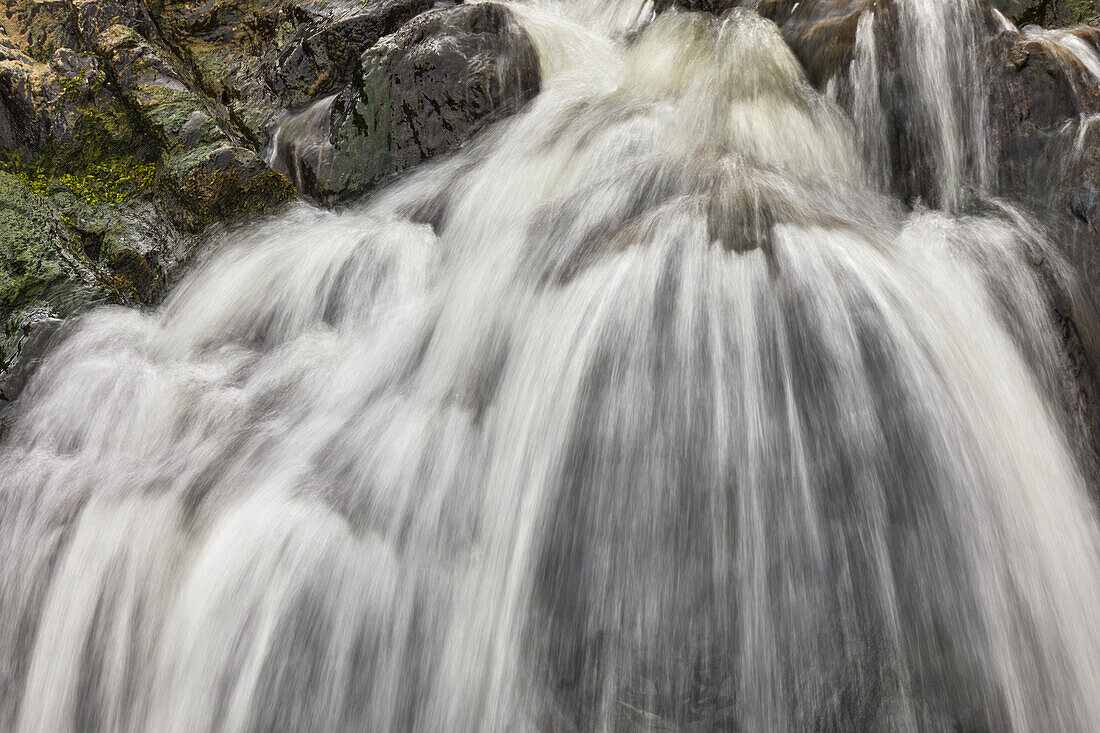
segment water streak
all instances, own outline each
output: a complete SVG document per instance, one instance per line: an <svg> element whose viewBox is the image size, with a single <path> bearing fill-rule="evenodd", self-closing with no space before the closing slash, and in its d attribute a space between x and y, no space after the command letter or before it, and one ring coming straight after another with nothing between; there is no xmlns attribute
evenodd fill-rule
<svg viewBox="0 0 1100 733"><path fill-rule="evenodd" d="M1100 730L1100 568L1096 524L1057 403L1064 372L1044 293L1029 262L1044 255L1039 238L1008 213L966 218L924 209L911 214L866 182L855 129L839 108L813 90L774 25L743 9L722 19L667 13L630 38L555 5L516 5L550 78L528 110L358 207L337 214L300 206L279 219L230 234L155 313L109 308L90 313L44 364L25 393L0 466L0 728L21 731L153 731L1084 730ZM966 154L943 145L944 188L957 183ZM943 132L970 124L933 113L928 123Z"/></svg>

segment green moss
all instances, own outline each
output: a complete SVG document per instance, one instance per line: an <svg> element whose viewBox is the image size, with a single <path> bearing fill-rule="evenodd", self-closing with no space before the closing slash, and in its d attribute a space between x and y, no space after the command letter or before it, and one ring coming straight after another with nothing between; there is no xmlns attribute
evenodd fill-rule
<svg viewBox="0 0 1100 733"><path fill-rule="evenodd" d="M6 314L36 301L62 301L76 286L73 266L66 258L64 248L67 233L55 210L26 177L0 172L0 313Z"/></svg>
<svg viewBox="0 0 1100 733"><path fill-rule="evenodd" d="M76 172L54 173L40 162L31 162L17 156L0 156L0 171L19 179L35 194L44 197L66 190L85 205L95 207L104 206L117 207L151 190L156 170L155 164L124 157L113 157L88 164Z"/></svg>
<svg viewBox="0 0 1100 733"><path fill-rule="evenodd" d="M1086 24L1090 22L1094 13L1094 9L1091 0L1073 0L1069 4L1068 15L1070 19L1070 23L1074 25Z"/></svg>

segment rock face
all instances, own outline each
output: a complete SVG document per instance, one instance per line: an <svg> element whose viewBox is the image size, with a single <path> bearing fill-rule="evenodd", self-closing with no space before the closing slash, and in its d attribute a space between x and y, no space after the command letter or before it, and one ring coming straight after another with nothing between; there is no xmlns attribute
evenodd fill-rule
<svg viewBox="0 0 1100 733"><path fill-rule="evenodd" d="M5 376L16 367L25 344L36 342L35 327L75 313L95 302L146 304L157 302L208 224L261 211L291 199L295 193L287 180L267 168L253 150L243 148L215 121L204 98L189 87L172 53L163 46L142 0L15 0L7 5L0 42L0 210L15 223L0 233L0 318L5 330L0 345L0 406L15 393Z"/></svg>
<svg viewBox="0 0 1100 733"><path fill-rule="evenodd" d="M1095 0L992 0L992 4L1012 20L1020 25L1031 24L1046 26L1067 26L1094 22L1100 14L1100 3Z"/></svg>
<svg viewBox="0 0 1100 733"><path fill-rule="evenodd" d="M327 168L309 164L289 145L293 181L327 201L364 193L384 178L457 146L484 125L516 110L539 89L538 64L534 49L506 9L493 5L464 6L456 0L10 0L0 18L0 222L0 324L0 408L15 395L29 362L61 320L95 303L155 304L211 225L260 214L297 197L294 185L265 162L265 150L282 121L297 119L296 108L322 109ZM290 123L282 141L296 140Z"/></svg>
<svg viewBox="0 0 1100 733"><path fill-rule="evenodd" d="M991 84L990 131L997 157L998 190L1002 195L1021 202L1038 217L1060 249L1082 287L1076 291L1052 293L1052 301L1080 387L1081 403L1095 446L1100 450L1100 292L1090 285L1100 280L1100 142L1095 116L1100 114L1100 83L1058 39L1065 36L1024 35L1006 32L995 43L995 66ZM1089 47L1096 48L1098 37L1094 29L1074 32Z"/></svg>
<svg viewBox="0 0 1100 733"><path fill-rule="evenodd" d="M384 37L398 31L402 25L421 13L458 4L453 0L381 0L371 3L349 3L345 5L300 5L299 12L308 20L298 28L265 71L271 87L287 105L298 105L345 87L354 79L360 55Z"/></svg>
<svg viewBox="0 0 1100 733"><path fill-rule="evenodd" d="M351 87L336 99L331 115L330 150L316 174L319 197L326 200L341 199L369 189L391 175L404 171L427 159L452 149L489 123L513 113L538 92L540 80L537 53L506 7L485 3L426 13L381 41L361 56L358 73Z"/></svg>

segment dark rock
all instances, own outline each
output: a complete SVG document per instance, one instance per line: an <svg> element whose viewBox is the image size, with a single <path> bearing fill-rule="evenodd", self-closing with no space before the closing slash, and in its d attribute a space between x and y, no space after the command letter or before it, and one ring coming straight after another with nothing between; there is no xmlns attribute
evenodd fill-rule
<svg viewBox="0 0 1100 733"><path fill-rule="evenodd" d="M1052 42L1027 38L1016 33L1004 33L993 46L998 60L990 81L990 133L998 165L998 191L1003 195L1021 202L1037 216L1073 272L1076 282L1060 283L1057 277L1044 278L1051 287L1052 308L1062 329L1063 340L1079 390L1079 406L1095 449L1100 450L1100 293L1091 284L1100 281L1100 234L1093 225L1100 213L1100 199L1095 192L1100 181L1100 134L1091 120L1100 112L1100 87L1079 60Z"/></svg>
<svg viewBox="0 0 1100 733"><path fill-rule="evenodd" d="M991 4L1019 25L1032 24L1050 27L1061 27L1089 23L1100 16L1100 3L1096 0L991 0Z"/></svg>
<svg viewBox="0 0 1100 733"><path fill-rule="evenodd" d="M534 46L505 7L484 3L431 12L420 16L364 53L360 61L359 72L351 88L337 98L332 110L331 147L317 172L318 196L325 200L341 199L367 191L387 177L410 168L424 160L452 150L488 124L516 112L540 90L539 64Z"/></svg>
<svg viewBox="0 0 1100 733"><path fill-rule="evenodd" d="M53 314L47 305L38 305L19 312L10 317L5 325L3 338L0 342L0 438L3 437L8 409L21 393L30 377L60 330L65 321Z"/></svg>
<svg viewBox="0 0 1100 733"><path fill-rule="evenodd" d="M379 0L371 3L360 3L350 11L322 13L315 11L311 22L300 27L291 40L279 53L277 59L264 71L270 86L288 106L298 105L345 86L352 80L360 55L385 36L393 33L416 15L434 8L448 7L457 4L454 0Z"/></svg>
<svg viewBox="0 0 1100 733"><path fill-rule="evenodd" d="M1090 175L1083 171L1075 173L1065 167L1075 159L1072 150L1081 114L1100 112L1100 88L1080 62L1053 44L1025 38L1015 34L1004 34L997 43L1000 60L991 82L990 131L999 164L999 191L1042 209L1049 207L1051 195L1063 190L1067 179ZM1082 160L1078 162L1100 174L1100 156L1094 161ZM1087 151L1086 158L1097 157Z"/></svg>
<svg viewBox="0 0 1100 733"><path fill-rule="evenodd" d="M1069 192L1069 209L1083 223L1090 225L1094 224L1100 217L1100 194L1091 189L1077 189Z"/></svg>
<svg viewBox="0 0 1100 733"><path fill-rule="evenodd" d="M696 12L722 13L733 8L744 4L742 0L655 0L654 5L656 12L660 13L673 8Z"/></svg>

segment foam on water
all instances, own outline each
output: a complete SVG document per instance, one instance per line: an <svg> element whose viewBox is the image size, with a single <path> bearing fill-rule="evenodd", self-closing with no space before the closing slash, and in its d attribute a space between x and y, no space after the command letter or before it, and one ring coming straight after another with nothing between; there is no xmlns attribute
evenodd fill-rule
<svg viewBox="0 0 1100 733"><path fill-rule="evenodd" d="M745 10L717 19L668 13L624 39L625 20L547 3L515 6L541 52L545 90L524 113L354 209L333 213L300 205L280 218L228 234L156 312L104 308L87 315L36 373L0 455L0 728L27 731L455 730L1100 730L1100 578L1096 525L1062 410L1063 362L1043 289L1029 262L1044 255L1040 239L1008 210L982 217L905 210L867 182L856 129L841 111L811 88L774 26ZM945 185L958 176L944 147Z"/></svg>

